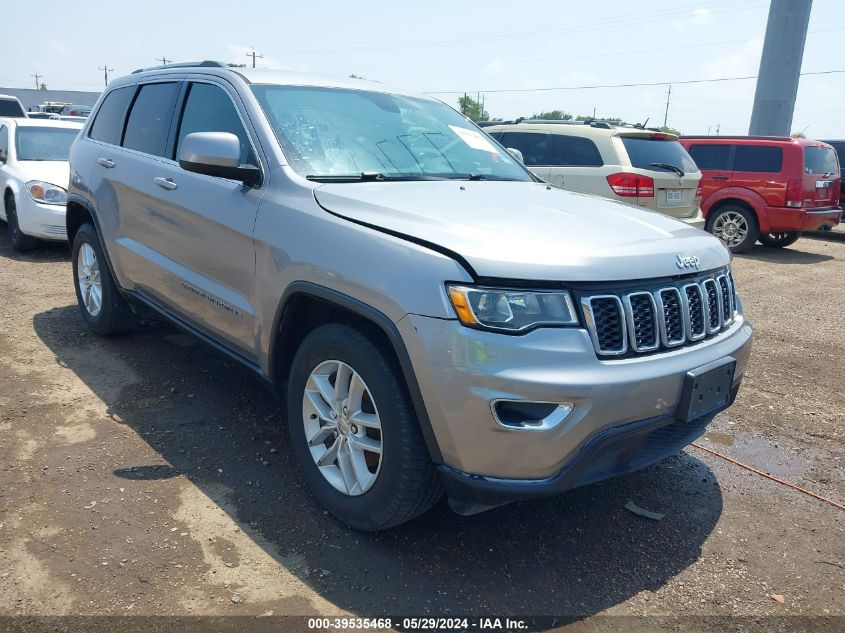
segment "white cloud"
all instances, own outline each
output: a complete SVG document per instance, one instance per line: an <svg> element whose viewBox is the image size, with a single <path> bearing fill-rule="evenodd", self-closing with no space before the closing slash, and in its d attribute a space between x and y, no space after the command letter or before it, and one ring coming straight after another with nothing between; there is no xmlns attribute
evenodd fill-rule
<svg viewBox="0 0 845 633"><path fill-rule="evenodd" d="M713 15L709 9L705 7L700 7L693 10L693 14L692 23L700 25L708 24L712 23L714 19Z"/></svg>

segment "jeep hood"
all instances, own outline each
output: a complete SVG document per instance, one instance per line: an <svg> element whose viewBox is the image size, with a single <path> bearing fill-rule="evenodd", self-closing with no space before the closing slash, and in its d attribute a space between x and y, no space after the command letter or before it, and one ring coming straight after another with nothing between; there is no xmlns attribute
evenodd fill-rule
<svg viewBox="0 0 845 633"><path fill-rule="evenodd" d="M640 208L589 195L566 191L538 183L482 181L416 181L412 182L363 182L321 185L313 191L317 202L326 210L338 216L411 239L460 256L470 265L473 276L529 280L598 281L641 279L670 276L696 271L690 268L680 268L676 256L697 257L702 271L728 265L730 254L714 236L676 220Z"/></svg>

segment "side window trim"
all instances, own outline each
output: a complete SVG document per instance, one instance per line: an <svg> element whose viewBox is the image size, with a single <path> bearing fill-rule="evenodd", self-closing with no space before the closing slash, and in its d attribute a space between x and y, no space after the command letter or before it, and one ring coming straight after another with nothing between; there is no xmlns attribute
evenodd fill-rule
<svg viewBox="0 0 845 633"><path fill-rule="evenodd" d="M230 100L237 114L248 140L253 155L258 163L258 167L262 174L262 182L264 182L264 169L262 157L258 151L254 136L255 132L251 130L250 122L244 116L242 110L230 91L229 87L222 82L215 81L208 77L194 78L189 76L184 81L184 86L177 101L177 108L178 116L173 127L173 144L171 153L172 159L178 163L178 159L176 155L178 138L180 133L191 84L202 83L220 88Z"/></svg>
<svg viewBox="0 0 845 633"><path fill-rule="evenodd" d="M123 138L130 112L138 93L138 84L130 84L125 86L119 86L109 91L103 98L96 111L89 115L90 123L85 123L85 133L84 138L94 142L115 147L122 147ZM100 115L107 98L115 92L125 88L130 88L135 89L124 113L120 136L116 145L92 136L97 119Z"/></svg>
<svg viewBox="0 0 845 633"><path fill-rule="evenodd" d="M171 160L168 156L168 149L171 139L171 135L176 112L182 94L184 79L182 78L163 77L163 78L146 82L135 84L135 91L126 112L121 133L119 146L124 149L160 160ZM150 154L139 150L124 147L125 137L131 115L142 89L146 86L157 84L167 84L172 83L177 84L177 95L174 103L174 107L171 111L168 126L168 132L166 136L164 155Z"/></svg>

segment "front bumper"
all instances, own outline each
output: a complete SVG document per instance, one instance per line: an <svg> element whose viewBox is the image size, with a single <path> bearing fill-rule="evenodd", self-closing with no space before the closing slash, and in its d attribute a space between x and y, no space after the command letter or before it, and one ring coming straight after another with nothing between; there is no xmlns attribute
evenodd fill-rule
<svg viewBox="0 0 845 633"><path fill-rule="evenodd" d="M786 208L782 207L767 207L766 212L769 232L815 231L825 228L831 228L841 223L842 209L837 207L822 209Z"/></svg>
<svg viewBox="0 0 845 633"><path fill-rule="evenodd" d="M461 514L474 514L515 500L550 496L578 487L641 469L675 453L702 435L715 414L689 422L677 421L671 413L608 429L595 435L582 446L575 455L558 473L544 479L502 479L469 474L441 465L440 472L452 509ZM739 388L739 382L735 382L728 407L733 401Z"/></svg>
<svg viewBox="0 0 845 633"><path fill-rule="evenodd" d="M409 352L444 466L453 471L487 479L542 480L554 477L571 465L579 451L603 432L647 420L672 420L680 401L686 372L731 355L736 361L735 385L741 379L750 354L751 329L741 315L719 336L691 346L646 356L606 361L597 358L587 331L575 328L539 329L519 337L468 329L456 321L408 315L397 323ZM496 422L490 403L496 399L572 403L573 410L560 424L546 430L505 429Z"/></svg>
<svg viewBox="0 0 845 633"><path fill-rule="evenodd" d="M44 240L67 241L66 224L66 207L62 205L44 204L36 202L27 194L16 196L16 212L20 229L26 235Z"/></svg>

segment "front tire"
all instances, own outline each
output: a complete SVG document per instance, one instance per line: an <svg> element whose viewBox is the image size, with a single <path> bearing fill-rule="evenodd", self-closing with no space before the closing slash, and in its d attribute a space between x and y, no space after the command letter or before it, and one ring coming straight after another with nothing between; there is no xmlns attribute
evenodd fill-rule
<svg viewBox="0 0 845 633"><path fill-rule="evenodd" d="M732 253L745 253L753 247L759 236L759 229L755 213L744 207L730 204L721 207L711 213L707 223L707 230L720 239Z"/></svg>
<svg viewBox="0 0 845 633"><path fill-rule="evenodd" d="M15 199L13 195L9 195L6 199L5 206L8 227L11 239L12 248L18 252L24 252L32 250L37 247L37 242L36 238L24 234L21 230L18 222Z"/></svg>
<svg viewBox="0 0 845 633"><path fill-rule="evenodd" d="M783 248L794 244L801 236L801 232L797 231L791 232L764 233L759 236L760 243L764 246L774 248Z"/></svg>
<svg viewBox="0 0 845 633"><path fill-rule="evenodd" d="M137 326L137 317L119 291L112 276L95 228L90 224L84 224L78 229L73 242L72 256L74 284L79 305L83 318L91 329L100 336L107 336L130 331Z"/></svg>
<svg viewBox="0 0 845 633"><path fill-rule="evenodd" d="M287 409L293 449L305 479L320 502L339 519L355 529L366 531L382 530L405 522L424 512L439 499L442 489L435 468L430 459L402 375L389 353L377 339L347 325L329 324L318 327L303 340L293 360L288 387Z"/></svg>

